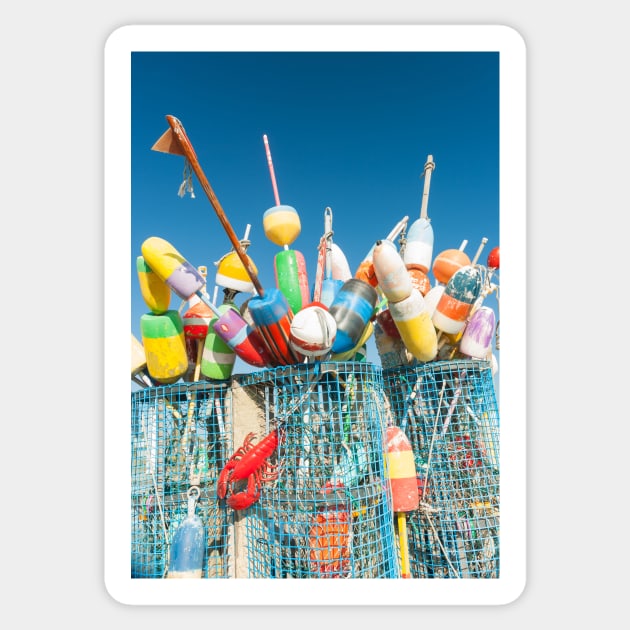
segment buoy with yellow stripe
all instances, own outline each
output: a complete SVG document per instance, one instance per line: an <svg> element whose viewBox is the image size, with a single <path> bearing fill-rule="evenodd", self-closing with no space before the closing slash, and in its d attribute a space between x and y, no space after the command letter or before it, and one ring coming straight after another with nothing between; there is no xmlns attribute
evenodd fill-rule
<svg viewBox="0 0 630 630"><path fill-rule="evenodd" d="M215 279L215 284L229 290L234 293L254 293L254 285L238 254L233 250L223 256L214 263L217 268ZM251 225L247 224L244 236L240 241L241 248L245 253L250 244L249 237ZM253 270L257 273L258 271L251 258L245 254Z"/></svg>
<svg viewBox="0 0 630 630"><path fill-rule="evenodd" d="M419 508L419 497L414 456L412 446L402 429L391 424L386 431L386 450L385 455L391 488L393 509L397 517L401 558L402 578L411 578L409 562L408 545L406 525L406 514Z"/></svg>
<svg viewBox="0 0 630 630"><path fill-rule="evenodd" d="M389 304L389 310L407 350L418 360L424 362L432 361L437 356L437 334L429 313L426 308L423 297L417 289L413 288L408 298L398 302Z"/></svg>
<svg viewBox="0 0 630 630"><path fill-rule="evenodd" d="M182 318L177 310L169 310L162 314L146 313L141 316L140 323L142 342L145 350L147 369L151 378L162 384L170 384L174 383L185 374L188 368L188 359Z"/></svg>

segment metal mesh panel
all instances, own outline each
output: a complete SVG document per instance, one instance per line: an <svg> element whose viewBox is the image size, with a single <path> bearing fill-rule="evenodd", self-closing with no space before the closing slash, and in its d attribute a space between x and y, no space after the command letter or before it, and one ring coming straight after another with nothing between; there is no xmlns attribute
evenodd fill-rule
<svg viewBox="0 0 630 630"><path fill-rule="evenodd" d="M186 518L188 511L187 491L193 486L199 486L200 495L195 507L195 513L204 523L206 539L202 578L229 578L231 550L230 529L232 514L216 500L215 488L218 475L232 449L231 403L226 384L184 383L147 389L131 393L132 422L131 433L131 578L161 578L167 575L169 548L178 525Z"/></svg>
<svg viewBox="0 0 630 630"><path fill-rule="evenodd" d="M248 578L387 578L400 576L394 533L391 494L383 453L385 422L382 403L384 395L380 368L364 362L322 362L265 370L238 378L244 391L255 403L264 422L265 435L277 428L278 448L268 460L277 473L277 478L261 483L261 497L244 512L244 531Z"/></svg>
<svg viewBox="0 0 630 630"><path fill-rule="evenodd" d="M422 578L499 578L499 418L490 363L485 361L457 360L391 368L383 371L384 387L396 422L405 432L413 448L421 500L420 509L408 514L408 530L411 576Z"/></svg>

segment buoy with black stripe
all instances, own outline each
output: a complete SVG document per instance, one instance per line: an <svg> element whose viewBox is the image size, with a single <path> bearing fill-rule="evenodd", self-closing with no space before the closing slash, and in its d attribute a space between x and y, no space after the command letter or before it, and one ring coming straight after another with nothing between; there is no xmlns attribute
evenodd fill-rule
<svg viewBox="0 0 630 630"><path fill-rule="evenodd" d="M329 311L333 316L337 324L337 333L332 348L333 355L346 352L354 348L358 343L373 315L378 296L375 288L366 282L352 277L342 285L329 308Z"/></svg>
<svg viewBox="0 0 630 630"><path fill-rule="evenodd" d="M140 323L141 335L146 357L147 370L151 378L163 384L170 384L174 383L185 374L188 368L188 360L182 318L177 310L169 310L162 314L146 313L141 316Z"/></svg>
<svg viewBox="0 0 630 630"><path fill-rule="evenodd" d="M393 511L397 514L400 544L402 577L407 578L411 577L408 554L408 545L406 525L406 514L419 508L419 497L415 463L412 447L407 437L401 428L392 425L387 427L386 434L386 449L385 456L391 487Z"/></svg>

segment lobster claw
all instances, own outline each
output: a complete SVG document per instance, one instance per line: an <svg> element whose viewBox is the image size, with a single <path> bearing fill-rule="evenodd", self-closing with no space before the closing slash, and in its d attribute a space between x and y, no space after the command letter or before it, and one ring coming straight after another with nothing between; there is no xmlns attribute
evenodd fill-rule
<svg viewBox="0 0 630 630"><path fill-rule="evenodd" d="M251 495L248 491L244 491L239 493L233 494L229 497L227 501L227 505L234 510L242 510L248 508L260 498L260 492L257 492Z"/></svg>
<svg viewBox="0 0 630 630"><path fill-rule="evenodd" d="M227 494L229 481L234 466L234 462L228 463L222 470L219 476L217 483L217 497L220 499L224 499Z"/></svg>

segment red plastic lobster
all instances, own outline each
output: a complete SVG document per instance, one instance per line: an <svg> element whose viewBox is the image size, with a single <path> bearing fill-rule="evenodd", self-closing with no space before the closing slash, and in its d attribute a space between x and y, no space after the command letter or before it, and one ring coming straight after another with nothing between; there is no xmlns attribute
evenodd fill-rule
<svg viewBox="0 0 630 630"><path fill-rule="evenodd" d="M236 450L220 473L217 484L217 495L221 500L225 497L236 481L247 479L247 490L232 494L227 500L228 506L235 510L246 509L260 498L260 487L263 483L277 478L278 474L275 466L269 463L267 459L275 450L278 444L278 434L275 430L270 433L257 444L253 444L254 435L253 431L247 435L242 446Z"/></svg>

